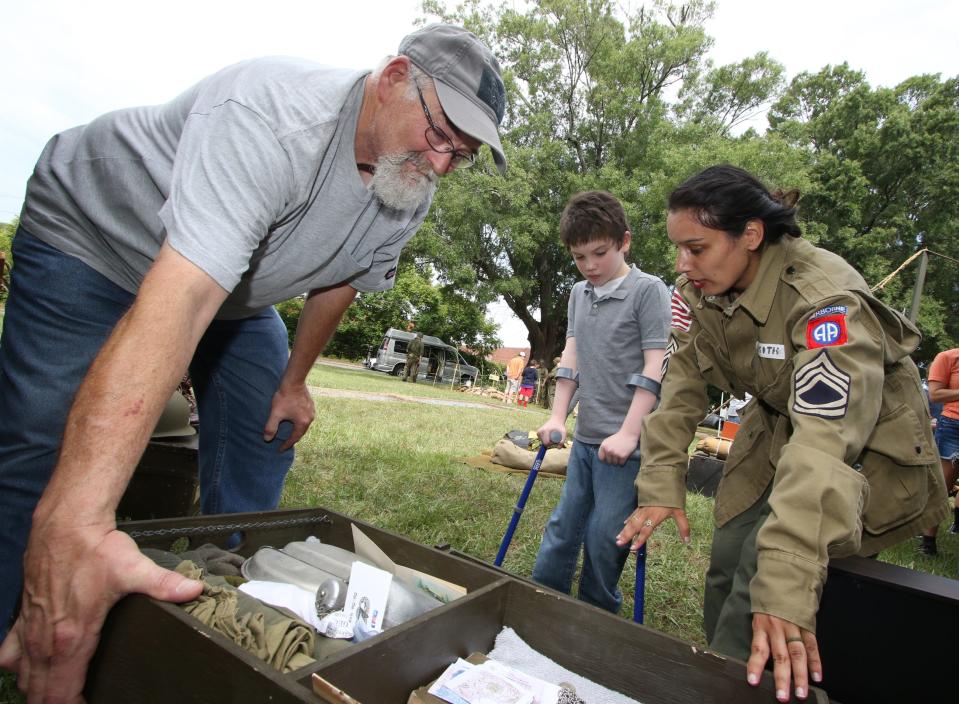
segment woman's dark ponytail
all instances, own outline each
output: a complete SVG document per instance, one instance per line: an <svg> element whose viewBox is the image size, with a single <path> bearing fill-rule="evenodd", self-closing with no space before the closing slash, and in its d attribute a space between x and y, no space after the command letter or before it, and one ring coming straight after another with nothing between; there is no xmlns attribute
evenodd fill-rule
<svg viewBox="0 0 959 704"><path fill-rule="evenodd" d="M726 231L731 237L739 237L743 232L748 220L761 220L764 224L766 240L777 243L785 233L796 238L802 235L796 220L797 204L800 195L797 189L786 190L780 189L770 192L760 181L744 170L730 165L717 165L708 168L685 181L671 193L668 203L669 211L690 210L704 227Z"/></svg>

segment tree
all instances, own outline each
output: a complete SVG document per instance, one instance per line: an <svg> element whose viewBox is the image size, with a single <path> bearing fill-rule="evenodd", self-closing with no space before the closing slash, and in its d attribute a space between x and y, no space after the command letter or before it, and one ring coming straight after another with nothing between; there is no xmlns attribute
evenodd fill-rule
<svg viewBox="0 0 959 704"><path fill-rule="evenodd" d="M394 288L384 292L360 293L348 309L325 351L328 355L349 359L361 359L378 347L386 330L390 327L404 329L411 321L421 332L439 337L452 345L471 350L483 357L500 345L494 324L485 318L485 306L461 295L450 286L440 287L431 283L432 271L428 266L416 267L405 253L399 266ZM296 298L279 304L277 308L288 329L290 344L293 343L295 328L304 303L302 299Z"/></svg>
<svg viewBox="0 0 959 704"><path fill-rule="evenodd" d="M681 97L685 100L679 107L679 114L696 123L712 125L720 135L729 135L733 129L759 114L763 107L779 96L785 86L784 66L770 58L767 52L761 52L738 63L726 65L710 70L702 80L691 80L684 85Z"/></svg>
<svg viewBox="0 0 959 704"><path fill-rule="evenodd" d="M620 16L609 0L543 0L521 12L504 7L495 14L474 0L449 14L437 2L424 2L424 8L445 20L465 25L488 42L502 62L510 100L504 124L504 142L510 165L506 178L492 175L483 165L447 179L437 196L430 218L412 242L417 254L433 262L444 282L482 298L502 297L527 328L534 358L552 359L565 340L566 302L577 273L557 236L558 218L568 197L581 189L604 188L619 195L630 213L638 211L647 177L642 170L654 136L668 115L663 92L696 71L709 42L701 26L712 10L712 4L697 0L681 5L659 4ZM660 260L669 255L664 241L659 241Z"/></svg>
<svg viewBox="0 0 959 704"><path fill-rule="evenodd" d="M938 75L912 77L894 88L871 88L861 75L843 65L797 76L781 100L771 109L770 121L773 131L809 154L811 186L800 202L803 217L811 221L818 244L845 257L872 283L878 282L923 246L951 258L932 257L918 321L925 338L919 359L930 360L937 350L955 346L959 340L959 300L955 276L959 245L959 79L941 80ZM877 295L894 308L908 311L915 282L915 266L905 270Z"/></svg>
<svg viewBox="0 0 959 704"><path fill-rule="evenodd" d="M2 264L0 264L0 302L6 297L9 284L9 270L12 265L12 240L19 224L19 218L14 218L10 223L0 223L0 260L2 260Z"/></svg>

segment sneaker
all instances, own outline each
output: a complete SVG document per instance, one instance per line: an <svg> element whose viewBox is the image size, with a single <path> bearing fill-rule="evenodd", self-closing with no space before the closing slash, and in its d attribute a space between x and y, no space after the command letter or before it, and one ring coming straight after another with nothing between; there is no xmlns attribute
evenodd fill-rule
<svg viewBox="0 0 959 704"><path fill-rule="evenodd" d="M954 523L948 528L948 532L952 534L959 534L959 523Z"/></svg>
<svg viewBox="0 0 959 704"><path fill-rule="evenodd" d="M928 556L936 556L938 553L935 539L930 540L922 539L918 547L918 551L922 554Z"/></svg>

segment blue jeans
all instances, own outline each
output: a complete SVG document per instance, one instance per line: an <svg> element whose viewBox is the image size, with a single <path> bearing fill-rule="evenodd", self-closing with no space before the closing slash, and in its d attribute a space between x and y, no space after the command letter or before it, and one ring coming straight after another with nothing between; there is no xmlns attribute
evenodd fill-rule
<svg viewBox="0 0 959 704"><path fill-rule="evenodd" d="M0 639L6 634L22 585L22 559L30 529L32 512L55 467L66 418L76 390L118 320L131 305L135 297L77 259L46 244L20 228L13 241L14 264L0 347ZM261 439L271 402L288 357L287 331L275 311L271 309L261 315L238 321L213 321L201 341L191 365L201 420L200 453L201 509L206 513L272 509L277 506L285 476L293 460L293 450L278 454L279 439L267 444ZM287 425L279 435L290 436Z"/></svg>
<svg viewBox="0 0 959 704"><path fill-rule="evenodd" d="M937 421L937 426L935 432L935 438L941 459L954 461L959 460L959 420L940 415Z"/></svg>
<svg viewBox="0 0 959 704"><path fill-rule="evenodd" d="M585 551L578 593L578 599L618 614L622 604L622 596L618 583L629 553L628 547L618 547L614 541L626 519L637 507L637 496L634 484L639 467L639 458L632 458L623 466L603 462L598 457L599 446L574 440L567 468L566 479L560 499L548 522L532 573L533 580L559 591L569 594L580 548Z"/></svg>

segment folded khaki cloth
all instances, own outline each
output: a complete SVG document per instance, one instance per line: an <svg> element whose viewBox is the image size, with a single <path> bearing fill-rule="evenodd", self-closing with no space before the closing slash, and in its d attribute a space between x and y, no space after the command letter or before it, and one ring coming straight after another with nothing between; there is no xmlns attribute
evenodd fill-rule
<svg viewBox="0 0 959 704"><path fill-rule="evenodd" d="M167 551L150 548L141 548L141 551L159 565L170 570L174 570L181 560L190 560L207 575L240 577L242 565L246 558L239 554L219 547L209 542L194 549L177 554Z"/></svg>
<svg viewBox="0 0 959 704"><path fill-rule="evenodd" d="M237 590L222 577L207 575L192 561L184 560L176 566L175 571L189 578L204 581L204 590L196 600L179 605L188 613L213 629L231 639L235 644L284 673L299 669L315 662L313 655L316 648L316 633L311 627L284 610L269 606Z"/></svg>

